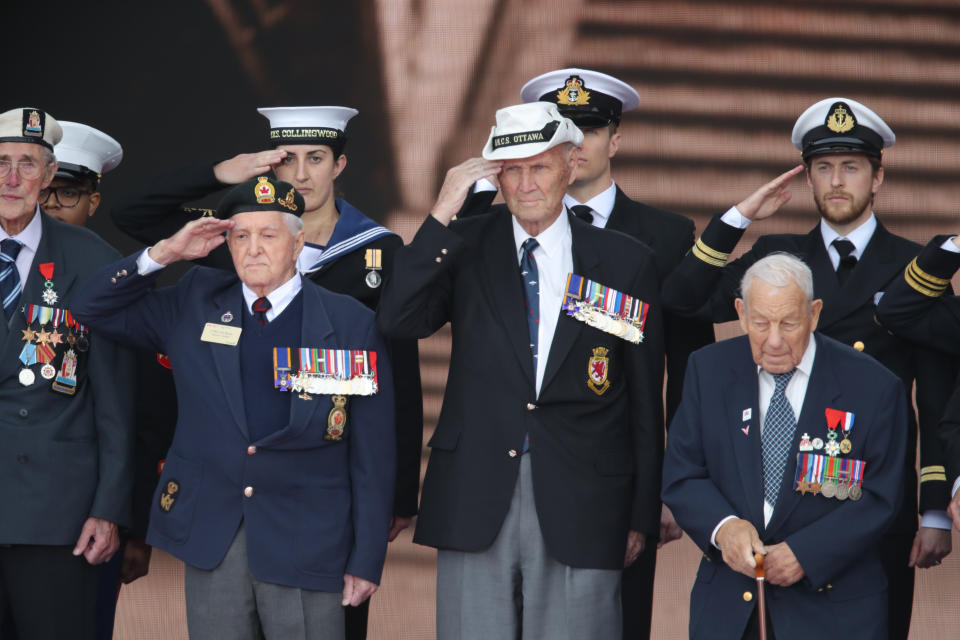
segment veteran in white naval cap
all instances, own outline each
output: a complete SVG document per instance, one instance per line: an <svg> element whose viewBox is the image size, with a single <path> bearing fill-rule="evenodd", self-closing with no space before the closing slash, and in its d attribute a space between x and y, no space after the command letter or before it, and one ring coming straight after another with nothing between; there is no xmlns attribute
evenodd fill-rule
<svg viewBox="0 0 960 640"><path fill-rule="evenodd" d="M112 342L76 322L71 312L78 285L118 254L91 231L62 223L46 214L39 202L41 192L49 187L58 169L53 150L62 137L62 126L43 109L26 107L0 113L0 287L4 315L0 327L0 350L7 355L0 361L0 531L0 610L9 614L18 639L94 638L97 566L110 558L119 547L118 528L130 525L132 439L131 360Z"/></svg>
<svg viewBox="0 0 960 640"><path fill-rule="evenodd" d="M874 211L874 200L884 180L883 152L897 141L892 129L877 113L854 99L833 96L816 102L799 115L790 138L801 155L802 163L765 185L730 210L713 218L692 250L664 284L664 305L680 313L694 313L706 305L712 319L717 322L736 319L733 302L739 293L737 284L748 267L767 254L784 251L801 257L812 269L816 296L824 300L818 331L872 356L901 379L908 407L913 407L911 391L916 383L917 411L909 410L909 433L903 461L907 470L899 514L882 539L881 554L888 584L889 638L907 638L913 601L914 567L934 567L951 551L950 521L945 512L949 499L942 452L935 430L951 392L943 380L954 380L956 369L950 358L889 333L875 321L876 305L890 285L901 277L920 246L887 230ZM790 199L789 182L804 172L819 219L807 234L761 235L742 257L726 262L749 224L771 216ZM918 445L920 450L919 501L915 467Z"/></svg>
<svg viewBox="0 0 960 640"><path fill-rule="evenodd" d="M613 179L613 164L622 144L621 121L624 113L636 110L642 101L638 91L627 83L611 75L584 68L565 68L547 72L528 81L520 91L523 102L542 101L556 103L560 113L574 122L584 134L577 175L564 197L564 204L575 215L595 226L619 231L639 240L653 250L661 281L672 271L694 243L694 223L687 217L632 200ZM622 587L624 638L649 637L652 612L654 572L658 547L680 537L681 531L665 507L658 543L649 545L634 564L625 569ZM665 319L666 389L665 415L668 423L675 412L680 399L686 364L691 353L715 340L712 322L669 314ZM640 140L641 145L647 146L650 141Z"/></svg>
<svg viewBox="0 0 960 640"><path fill-rule="evenodd" d="M58 162L58 169L51 184L40 192L39 200L46 213L68 224L84 225L101 204L100 182L102 175L116 168L124 157L122 147L116 140L103 132L84 124L66 121L60 121L64 136L53 150Z"/></svg>
<svg viewBox="0 0 960 640"><path fill-rule="evenodd" d="M438 548L437 637L445 640L502 638L619 640L621 633L620 579L623 565L633 561L658 528L662 427L659 399L663 357L656 268L650 250L625 235L596 228L570 214L563 205L564 193L577 174L582 132L552 104L536 102L499 109L482 154L448 171L436 202L411 243L399 250L378 309L378 324L388 336L426 338L450 321L453 332L452 356L440 419L433 437L414 542ZM453 220L473 182L496 176L507 206L462 220ZM621 301L604 308L601 299Z"/></svg>

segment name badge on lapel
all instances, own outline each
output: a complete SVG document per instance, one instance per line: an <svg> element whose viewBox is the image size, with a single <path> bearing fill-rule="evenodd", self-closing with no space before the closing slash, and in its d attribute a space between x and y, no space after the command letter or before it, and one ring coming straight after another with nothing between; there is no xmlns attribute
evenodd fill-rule
<svg viewBox="0 0 960 640"><path fill-rule="evenodd" d="M242 329L238 327L234 327L208 322L205 326L201 336L201 341L233 346L238 344Z"/></svg>

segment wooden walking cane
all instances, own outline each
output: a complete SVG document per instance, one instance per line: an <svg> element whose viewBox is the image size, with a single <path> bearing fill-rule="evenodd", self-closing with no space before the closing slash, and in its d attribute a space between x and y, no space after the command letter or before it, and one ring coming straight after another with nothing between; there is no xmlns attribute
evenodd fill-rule
<svg viewBox="0 0 960 640"><path fill-rule="evenodd" d="M766 612L764 586L765 579L764 558L763 554L755 553L754 557L756 564L755 572L757 585L759 634L760 640L767 640L766 619Z"/></svg>

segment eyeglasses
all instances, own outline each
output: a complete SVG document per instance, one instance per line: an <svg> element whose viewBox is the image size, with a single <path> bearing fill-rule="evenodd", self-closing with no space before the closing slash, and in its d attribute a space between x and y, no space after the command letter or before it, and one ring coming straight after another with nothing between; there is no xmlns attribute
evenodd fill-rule
<svg viewBox="0 0 960 640"><path fill-rule="evenodd" d="M81 195L87 195L92 193L92 191L69 186L63 187L52 187L43 189L39 192L39 196L38 200L41 205L46 205L52 195L55 196L60 206L65 207L73 207L78 203Z"/></svg>
<svg viewBox="0 0 960 640"><path fill-rule="evenodd" d="M12 170L16 169L21 178L31 180L40 176L44 167L40 164L33 160L26 160L15 162L8 160L0 160L0 179L6 178L10 174Z"/></svg>

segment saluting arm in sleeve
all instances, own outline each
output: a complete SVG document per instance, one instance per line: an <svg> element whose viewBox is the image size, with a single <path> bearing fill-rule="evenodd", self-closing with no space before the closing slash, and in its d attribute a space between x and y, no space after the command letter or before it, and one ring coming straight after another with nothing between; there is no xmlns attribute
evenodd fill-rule
<svg viewBox="0 0 960 640"><path fill-rule="evenodd" d="M960 299L950 294L950 279L960 266L960 254L946 250L941 247L951 236L940 235L934 238L906 268L902 276L894 280L877 305L877 318L885 327L906 338L955 355L960 355Z"/></svg>

